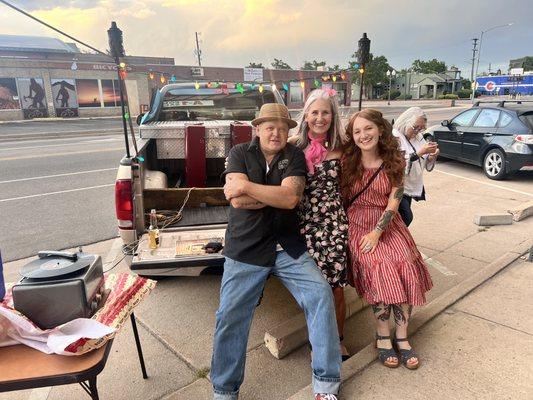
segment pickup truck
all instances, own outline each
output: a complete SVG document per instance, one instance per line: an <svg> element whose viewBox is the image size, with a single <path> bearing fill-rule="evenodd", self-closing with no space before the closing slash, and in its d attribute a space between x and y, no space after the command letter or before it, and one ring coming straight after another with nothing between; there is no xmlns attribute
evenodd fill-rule
<svg viewBox="0 0 533 400"><path fill-rule="evenodd" d="M119 233L123 241L123 250L133 256L129 260L131 270L146 276L181 275L199 275L211 268L220 268L223 264L224 258L220 249L223 245L229 207L224 195L220 177L225 167L225 160L232 146L252 140L252 122L263 103L283 103L282 97L275 88L268 85L229 83L216 84L191 82L166 85L155 93L152 99L149 112L138 117L139 133L137 140L138 153L130 157L125 156L120 162L115 185L115 202ZM149 216L152 209L156 210L159 233L159 246L150 249L148 235Z"/></svg>

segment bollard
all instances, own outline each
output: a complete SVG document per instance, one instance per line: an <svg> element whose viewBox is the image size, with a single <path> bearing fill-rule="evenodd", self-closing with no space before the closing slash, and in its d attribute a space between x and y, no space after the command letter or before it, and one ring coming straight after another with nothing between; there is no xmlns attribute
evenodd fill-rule
<svg viewBox="0 0 533 400"><path fill-rule="evenodd" d="M455 99L452 99L450 105L450 107L455 107Z"/></svg>

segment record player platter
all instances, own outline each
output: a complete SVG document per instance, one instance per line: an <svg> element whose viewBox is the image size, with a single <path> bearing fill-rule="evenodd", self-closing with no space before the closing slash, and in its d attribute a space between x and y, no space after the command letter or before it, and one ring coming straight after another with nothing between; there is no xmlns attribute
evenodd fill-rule
<svg viewBox="0 0 533 400"><path fill-rule="evenodd" d="M78 256L76 253L50 252L39 252L39 258L23 266L20 272L21 275L26 278L37 279L52 278L70 274L88 267L92 261L91 257Z"/></svg>

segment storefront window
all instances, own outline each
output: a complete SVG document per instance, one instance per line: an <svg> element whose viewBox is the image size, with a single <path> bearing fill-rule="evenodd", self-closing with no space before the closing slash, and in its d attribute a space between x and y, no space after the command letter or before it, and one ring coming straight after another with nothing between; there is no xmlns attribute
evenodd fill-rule
<svg viewBox="0 0 533 400"><path fill-rule="evenodd" d="M79 107L101 107L101 100L99 87L98 80L94 79L76 79L76 83Z"/></svg>

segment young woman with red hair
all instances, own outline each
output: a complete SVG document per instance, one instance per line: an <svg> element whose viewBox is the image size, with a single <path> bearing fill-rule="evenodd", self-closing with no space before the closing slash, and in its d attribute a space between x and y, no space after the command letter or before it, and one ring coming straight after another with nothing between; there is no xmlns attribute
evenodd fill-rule
<svg viewBox="0 0 533 400"><path fill-rule="evenodd" d="M397 212L403 195L404 157L392 132L392 127L379 110L367 109L352 115L347 127L347 141L344 145L343 152L341 187L349 222L349 247L351 258L351 270L357 291L373 308L376 324L376 345L381 363L390 368L398 367L400 361L409 369L417 369L420 361L407 340L407 328L413 306L421 306L426 302L425 293L433 287L430 274L406 226ZM392 312L396 325L394 344L398 353L394 349L390 339L389 319Z"/></svg>

